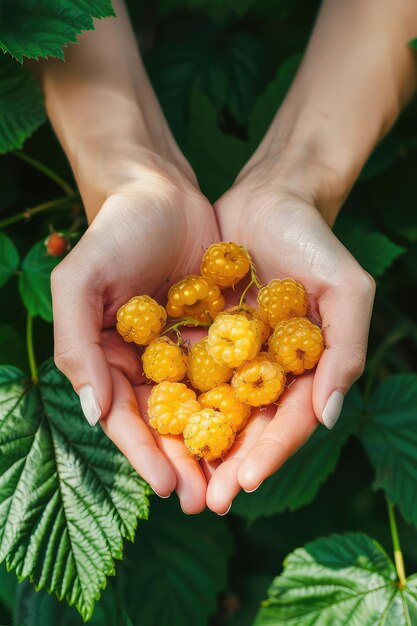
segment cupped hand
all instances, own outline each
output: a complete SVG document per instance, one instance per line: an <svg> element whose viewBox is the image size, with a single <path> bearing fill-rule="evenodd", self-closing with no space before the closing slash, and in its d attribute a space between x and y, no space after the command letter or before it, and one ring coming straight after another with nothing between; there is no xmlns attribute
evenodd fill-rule
<svg viewBox="0 0 417 626"><path fill-rule="evenodd" d="M308 294L309 306L308 316L322 327L326 348L315 371L297 378L281 398L277 410L257 411L222 463L213 471L207 494L208 507L219 513L225 513L240 488L250 492L257 488L261 482L277 470L310 436L319 421L331 429L339 416L345 394L364 369L369 326L375 290L374 281L361 267L335 236L319 211L319 198L311 191L313 178L324 175L321 171L308 171L296 176L284 165L264 158L246 168L235 184L215 205L222 239L239 242L248 248L257 266L261 282L265 283L274 278L292 277L304 285Z"/></svg>
<svg viewBox="0 0 417 626"><path fill-rule="evenodd" d="M170 284L186 274L198 272L203 250L219 237L213 209L198 189L192 176L177 168L158 159L157 166L131 165L123 164L124 174L113 188L81 240L54 271L51 279L53 300L56 365L69 379L80 398L87 419L93 424L99 419L103 429L125 455L140 475L162 496L168 496L176 487L184 511L191 513L204 509L207 483L199 463L187 454L183 443L172 437L161 438L154 435L144 420L144 414L139 405L149 389L144 383L138 348L124 342L115 329L116 311L134 295L147 294L159 299L164 297Z"/></svg>

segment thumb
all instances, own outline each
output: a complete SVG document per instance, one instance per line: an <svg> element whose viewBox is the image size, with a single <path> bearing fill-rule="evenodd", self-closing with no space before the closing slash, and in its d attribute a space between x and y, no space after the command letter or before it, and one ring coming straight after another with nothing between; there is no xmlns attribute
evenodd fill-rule
<svg viewBox="0 0 417 626"><path fill-rule="evenodd" d="M112 387L109 367L101 345L101 333L103 317L103 304L102 293L97 292L97 277L91 275L91 271L88 265L83 263L76 246L64 261L56 267L51 276L51 284L54 320L54 356L56 366L70 381L80 398L81 407L89 425L94 426L98 420L106 415L110 407L112 398Z"/></svg>

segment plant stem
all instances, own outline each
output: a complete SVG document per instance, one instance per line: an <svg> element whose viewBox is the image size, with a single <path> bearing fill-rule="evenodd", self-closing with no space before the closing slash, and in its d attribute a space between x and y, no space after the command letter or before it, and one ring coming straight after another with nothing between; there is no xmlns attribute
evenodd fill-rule
<svg viewBox="0 0 417 626"><path fill-rule="evenodd" d="M33 319L32 315L28 312L27 321L26 333L27 349L28 358L30 369L32 382L36 385L39 381L34 349L33 338Z"/></svg>
<svg viewBox="0 0 417 626"><path fill-rule="evenodd" d="M71 196L67 196L48 201L27 209L10 217L0 221L0 230L12 224L22 220L27 219L37 214L50 210L64 208L79 200L79 194L74 192Z"/></svg>
<svg viewBox="0 0 417 626"><path fill-rule="evenodd" d="M45 175L58 185L67 195L73 195L75 191L63 178L44 164L22 152L18 151L13 151L13 155L30 165Z"/></svg>
<svg viewBox="0 0 417 626"><path fill-rule="evenodd" d="M180 327L187 326L198 327L209 328L212 323L201 322L192 318L184 317L178 322L169 327L163 331L160 335L164 335L171 331L178 333L177 331Z"/></svg>
<svg viewBox="0 0 417 626"><path fill-rule="evenodd" d="M395 515L394 507L387 497L387 506L394 553L394 557L398 579L398 587L403 590L406 586L406 578L404 565L403 554L401 549Z"/></svg>

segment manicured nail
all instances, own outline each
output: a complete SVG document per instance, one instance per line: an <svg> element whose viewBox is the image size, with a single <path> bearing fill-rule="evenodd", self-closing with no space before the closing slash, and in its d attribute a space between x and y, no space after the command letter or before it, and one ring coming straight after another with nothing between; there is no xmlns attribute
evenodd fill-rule
<svg viewBox="0 0 417 626"><path fill-rule="evenodd" d="M171 495L171 493L167 494L169 495L164 496L160 495L157 491L154 490L156 489L153 489L154 493L160 498L165 499L169 498Z"/></svg>
<svg viewBox="0 0 417 626"><path fill-rule="evenodd" d="M322 420L324 424L328 429L332 429L336 423L341 413L343 405L344 399L344 395L339 391L334 391L330 396L323 411L322 416Z"/></svg>
<svg viewBox="0 0 417 626"><path fill-rule="evenodd" d="M247 490L245 489L244 491L249 494L254 492L259 488L263 481L261 481L255 488L251 490Z"/></svg>
<svg viewBox="0 0 417 626"><path fill-rule="evenodd" d="M82 410L86 419L91 426L95 426L100 418L101 416L101 410L99 405L95 397L93 388L89 385L86 385L79 390L79 397Z"/></svg>
<svg viewBox="0 0 417 626"><path fill-rule="evenodd" d="M219 516L223 516L227 515L227 512L228 514L231 508L232 504L233 503L231 503L228 508L224 513L218 513Z"/></svg>

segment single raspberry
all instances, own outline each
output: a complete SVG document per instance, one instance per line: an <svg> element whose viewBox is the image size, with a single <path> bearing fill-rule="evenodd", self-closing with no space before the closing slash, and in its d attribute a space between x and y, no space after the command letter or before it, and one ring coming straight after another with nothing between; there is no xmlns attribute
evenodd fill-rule
<svg viewBox="0 0 417 626"><path fill-rule="evenodd" d="M269 352L277 362L281 364L285 372L291 372L294 374L302 374L306 370L310 370L317 364L324 349L324 341L320 328L304 317L299 317L283 321L278 324L269 340Z"/></svg>
<svg viewBox="0 0 417 626"><path fill-rule="evenodd" d="M246 304L242 304L237 306L226 309L225 312L233 315L240 314L250 320L254 320L257 324L261 337L261 344L264 344L268 339L272 331L269 325L262 319L260 314L258 310Z"/></svg>
<svg viewBox="0 0 417 626"><path fill-rule="evenodd" d="M250 268L250 260L248 254L244 248L233 242L220 242L212 245L205 252L200 269L201 274L209 278L214 283L222 288L226 288L236 285L248 272Z"/></svg>
<svg viewBox="0 0 417 626"><path fill-rule="evenodd" d="M54 232L45 239L45 244L48 255L54 257L60 257L64 255L70 248L70 243L68 238L62 233L58 232Z"/></svg>
<svg viewBox="0 0 417 626"><path fill-rule="evenodd" d="M132 298L117 311L117 329L125 341L130 342L134 342L139 345L147 345L158 336L165 324L167 315L165 309L149 296L145 295L140 295Z"/></svg>
<svg viewBox="0 0 417 626"><path fill-rule="evenodd" d="M259 290L257 299L260 316L273 330L279 322L294 317L302 317L306 315L308 303L306 293L304 287L293 279L286 278L281 280L277 279L272 280L265 286Z"/></svg>
<svg viewBox="0 0 417 626"><path fill-rule="evenodd" d="M169 289L168 296L167 311L170 316L174 318L183 317L188 317L203 323L210 323L224 307L224 299L220 292L219 287L213 283L209 278L202 276L190 275L185 277Z"/></svg>
<svg viewBox="0 0 417 626"><path fill-rule="evenodd" d="M204 392L209 390L222 383L229 381L233 373L233 369L224 364L222 365L217 364L207 350L207 336L191 347L188 354L187 374L192 386Z"/></svg>
<svg viewBox="0 0 417 626"><path fill-rule="evenodd" d="M209 408L205 408L194 414L188 419L183 432L185 444L189 451L197 457L209 460L220 458L229 450L234 441L235 435L235 431L229 419L222 413Z"/></svg>
<svg viewBox="0 0 417 626"><path fill-rule="evenodd" d="M237 369L231 381L232 387L238 400L254 407L257 407L275 402L283 392L285 387L285 377L282 366L277 363L266 352L261 352L256 358L249 362L245 363Z"/></svg>
<svg viewBox="0 0 417 626"><path fill-rule="evenodd" d="M154 386L148 400L148 406L149 424L161 434L169 434L178 435L182 433L189 417L200 410L200 406L196 398L195 392L182 383L164 381Z"/></svg>
<svg viewBox="0 0 417 626"><path fill-rule="evenodd" d="M250 407L239 401L236 396L232 387L227 383L218 386L200 395L198 400L202 408L210 408L221 412L229 419L234 429L238 431L244 427L250 415Z"/></svg>
<svg viewBox="0 0 417 626"><path fill-rule="evenodd" d="M182 380L185 376L187 368L187 358L181 347L173 342L167 336L161 336L151 342L147 347L142 356L142 360L144 373L148 379L156 383L160 383L163 381L177 382Z"/></svg>
<svg viewBox="0 0 417 626"><path fill-rule="evenodd" d="M248 320L245 316L238 314L221 313L209 328L208 337L207 349L215 361L220 364L225 364L231 367L239 367L243 362L252 360L259 352L261 345L261 339L259 329L257 323L253 320Z"/></svg>

